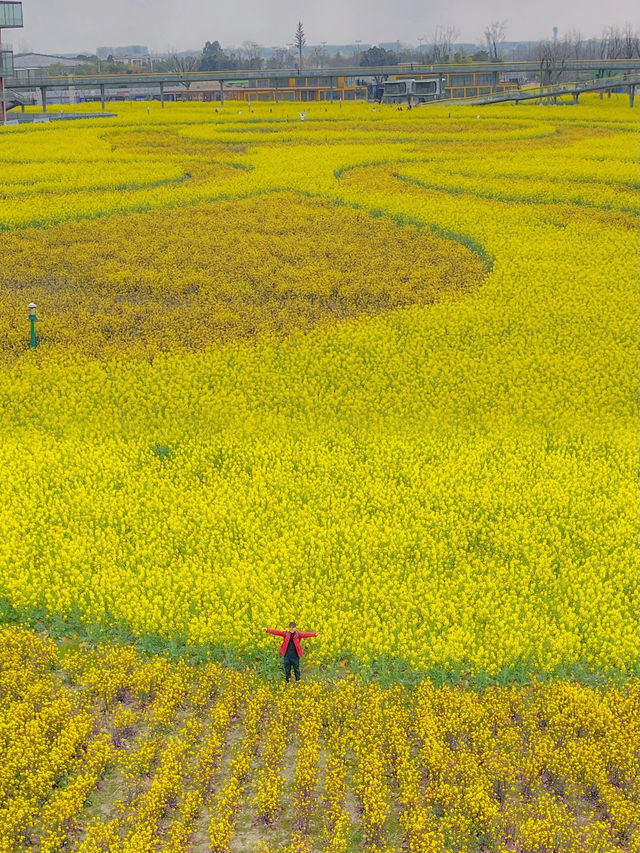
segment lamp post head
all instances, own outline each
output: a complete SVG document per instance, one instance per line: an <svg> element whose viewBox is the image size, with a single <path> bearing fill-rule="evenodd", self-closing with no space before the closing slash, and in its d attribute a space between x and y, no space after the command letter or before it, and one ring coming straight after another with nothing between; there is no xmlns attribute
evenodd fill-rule
<svg viewBox="0 0 640 853"><path fill-rule="evenodd" d="M29 306L29 316L31 317L35 317L36 315L36 310L37 306L35 302L30 302L28 308Z"/></svg>

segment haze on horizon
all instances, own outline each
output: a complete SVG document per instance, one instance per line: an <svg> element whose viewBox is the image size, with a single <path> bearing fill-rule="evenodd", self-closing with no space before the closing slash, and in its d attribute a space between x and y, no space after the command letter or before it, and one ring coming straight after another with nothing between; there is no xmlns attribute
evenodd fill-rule
<svg viewBox="0 0 640 853"><path fill-rule="evenodd" d="M521 1L495 0L481 4L474 0L452 0L435 11L422 0L406 0L401 4L393 4L386 0L352 0L347 4L338 0L326 0L321 4L300 0L280 0L277 11L260 0L247 0L241 6L224 8L207 0L75 0L23 0L25 28L4 35L18 53L28 50L49 53L94 52L97 46L145 44L154 52L198 50L208 41L218 40L224 47L234 47L250 40L264 46L282 46L292 42L297 21L302 19L308 44L350 44L359 40L366 44L396 41L417 46L419 37L428 39L438 25L456 26L460 42L480 43L484 28L492 21L506 21L506 41L535 41L552 38L554 25L561 35L570 30L578 30L584 38L599 37L604 27L639 23L637 0L620 0L610 6L598 0L585 0L562 4L554 0Z"/></svg>

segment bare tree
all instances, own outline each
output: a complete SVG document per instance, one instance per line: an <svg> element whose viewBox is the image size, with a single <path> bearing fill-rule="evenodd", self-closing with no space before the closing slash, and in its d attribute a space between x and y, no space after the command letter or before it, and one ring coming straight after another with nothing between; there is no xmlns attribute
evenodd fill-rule
<svg viewBox="0 0 640 853"><path fill-rule="evenodd" d="M629 59L640 57L640 37L638 29L634 30L628 21L624 26L621 33L622 43L623 57Z"/></svg>
<svg viewBox="0 0 640 853"><path fill-rule="evenodd" d="M293 55L289 48L284 47L274 49L271 57L268 58L265 64L267 68L275 69L292 68L294 61Z"/></svg>
<svg viewBox="0 0 640 853"><path fill-rule="evenodd" d="M637 30L633 30L631 24L627 23L622 29L615 26L611 26L604 29L600 43L600 58L605 59L631 59L640 55L640 37Z"/></svg>
<svg viewBox="0 0 640 853"><path fill-rule="evenodd" d="M585 43L581 32L576 29L571 29L564 38L568 43L571 57L576 60L582 59L585 52Z"/></svg>
<svg viewBox="0 0 640 853"><path fill-rule="evenodd" d="M506 30L507 20L503 21L494 21L485 28L484 35L484 40L487 47L490 61L500 61L502 57L502 50L506 36Z"/></svg>
<svg viewBox="0 0 640 853"><path fill-rule="evenodd" d="M569 38L565 36L562 40L539 42L537 49L537 57L540 62L540 82L541 86L548 85L557 85L561 80L566 69L567 62L571 58L572 50L572 43Z"/></svg>
<svg viewBox="0 0 640 853"><path fill-rule="evenodd" d="M296 30L294 38L294 44L298 51L299 55L299 70L302 70L302 52L303 48L306 43L306 39L302 22L299 20Z"/></svg>
<svg viewBox="0 0 640 853"><path fill-rule="evenodd" d="M258 44L251 41L244 41L240 51L241 60L247 69L256 70L261 70L263 63L263 48Z"/></svg>
<svg viewBox="0 0 640 853"><path fill-rule="evenodd" d="M453 46L459 35L459 31L453 26L446 26L438 25L434 31L431 40L431 60L434 64L448 61L453 53Z"/></svg>
<svg viewBox="0 0 640 853"><path fill-rule="evenodd" d="M173 52L168 58L168 70L178 74L194 72L199 69L200 56L179 55ZM188 91L193 81L188 79L180 81Z"/></svg>
<svg viewBox="0 0 640 853"><path fill-rule="evenodd" d="M605 28L602 34L600 50L600 58L605 59L618 59L621 51L621 38L617 27L610 26Z"/></svg>
<svg viewBox="0 0 640 853"><path fill-rule="evenodd" d="M308 51L307 62L313 67L323 69L327 63L327 52L323 46L315 46Z"/></svg>

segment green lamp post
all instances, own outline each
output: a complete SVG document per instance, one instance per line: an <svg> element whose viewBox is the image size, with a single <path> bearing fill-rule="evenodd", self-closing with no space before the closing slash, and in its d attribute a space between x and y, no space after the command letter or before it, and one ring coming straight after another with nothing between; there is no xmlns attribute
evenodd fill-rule
<svg viewBox="0 0 640 853"><path fill-rule="evenodd" d="M29 305L30 335L30 347L33 348L37 347L37 339L35 327L36 322L41 321L42 318L38 318L36 315L36 311L37 305L32 301Z"/></svg>

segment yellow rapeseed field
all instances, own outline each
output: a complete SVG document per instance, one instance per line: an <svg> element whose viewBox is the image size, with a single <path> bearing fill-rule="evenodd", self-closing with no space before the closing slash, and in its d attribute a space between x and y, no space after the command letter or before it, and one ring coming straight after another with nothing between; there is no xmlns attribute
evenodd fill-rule
<svg viewBox="0 0 640 853"><path fill-rule="evenodd" d="M432 853L451 851L530 851L534 853L609 853L638 850L638 680L606 690L561 681L520 687L490 687L480 694L458 686L435 689L428 680L414 689L352 683L267 684L253 674L210 663L193 667L160 656L142 657L129 647L60 647L28 630L0 629L0 747L0 851L76 851L80 853L227 852L346 853L357 850Z"/></svg>
<svg viewBox="0 0 640 853"><path fill-rule="evenodd" d="M615 678L637 671L638 525L637 117L623 97L568 106L431 107L409 112L381 105L306 105L304 122L294 104L167 105L117 104L117 118L3 129L0 135L0 595L4 617L66 633L124 637L228 660L267 659L275 650L261 628L289 622L321 633L308 650L314 665L398 672L447 673L474 679L573 672ZM37 301L39 347L28 347L27 304ZM175 748L189 751L200 736L194 731Z"/></svg>

